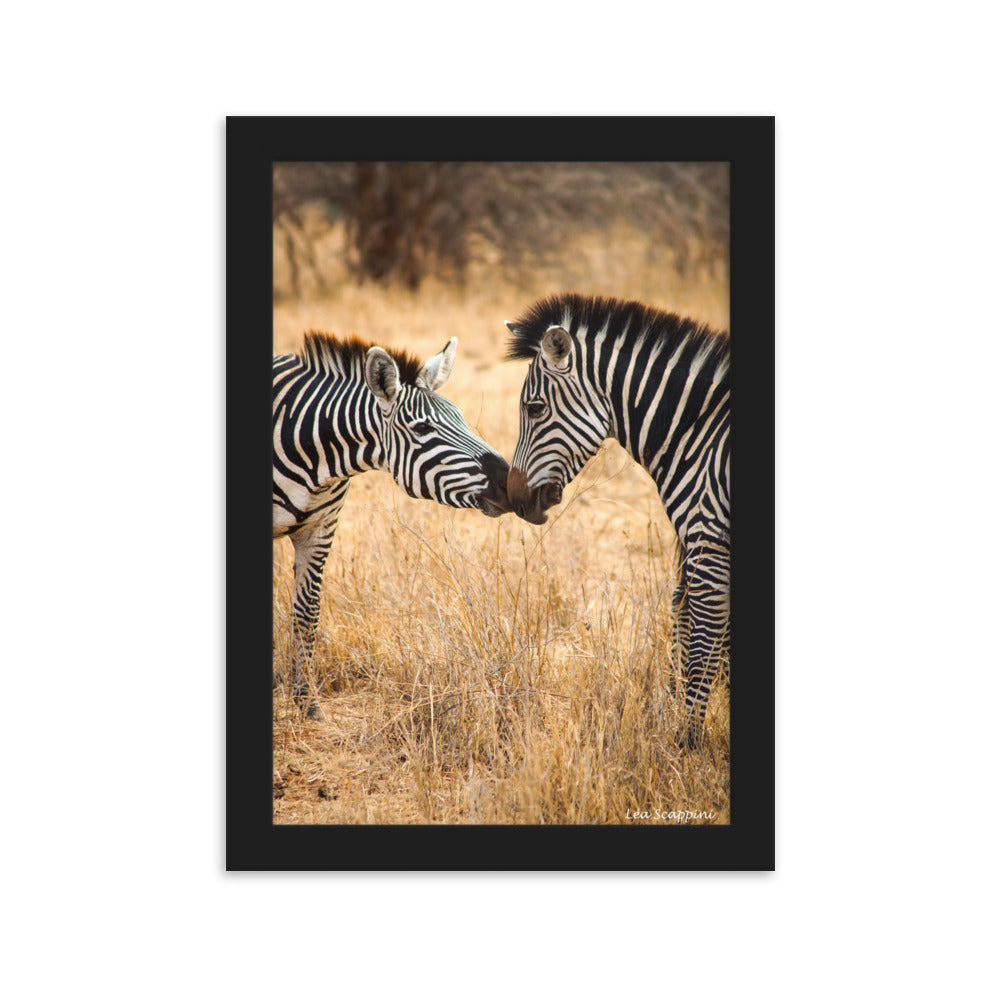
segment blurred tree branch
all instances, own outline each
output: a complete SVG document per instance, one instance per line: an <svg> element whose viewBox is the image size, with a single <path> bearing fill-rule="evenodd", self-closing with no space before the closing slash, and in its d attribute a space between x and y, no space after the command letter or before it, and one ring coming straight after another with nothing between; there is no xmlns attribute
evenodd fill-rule
<svg viewBox="0 0 1000 1000"><path fill-rule="evenodd" d="M727 163L665 163L369 162L365 163L279 163L274 170L273 222L288 255L293 290L298 293L301 267L309 268L322 289L323 279L312 238L300 215L307 202L321 203L328 219L342 219L346 228L345 264L356 280L387 284L398 282L414 290L433 272L462 283L471 260L490 248L504 270L557 263L569 236L627 223L646 231L653 246L670 251L677 269L714 265L729 258L729 179Z"/></svg>

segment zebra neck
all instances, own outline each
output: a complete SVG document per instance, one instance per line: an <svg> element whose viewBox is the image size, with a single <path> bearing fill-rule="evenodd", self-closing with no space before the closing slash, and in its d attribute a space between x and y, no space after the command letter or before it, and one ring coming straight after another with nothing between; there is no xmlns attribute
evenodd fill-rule
<svg viewBox="0 0 1000 1000"><path fill-rule="evenodd" d="M611 414L611 435L660 483L677 465L678 456L706 433L706 429L728 414L729 387L728 350L720 351L715 343L688 336L640 343L619 352L603 369L601 393L607 401Z"/></svg>
<svg viewBox="0 0 1000 1000"><path fill-rule="evenodd" d="M355 378L337 381L329 386L322 405L316 409L315 439L322 449L331 478L344 478L368 471L386 468L386 459L381 437L382 414L377 401L359 375Z"/></svg>

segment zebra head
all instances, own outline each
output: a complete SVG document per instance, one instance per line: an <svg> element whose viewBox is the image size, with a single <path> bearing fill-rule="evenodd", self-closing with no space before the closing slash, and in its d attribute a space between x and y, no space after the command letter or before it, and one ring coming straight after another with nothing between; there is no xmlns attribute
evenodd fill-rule
<svg viewBox="0 0 1000 1000"><path fill-rule="evenodd" d="M379 431L386 466L399 486L412 497L435 500L451 507L476 508L493 518L511 510L506 493L508 464L496 451L472 432L458 407L437 393L451 374L457 348L457 338L452 338L443 350L427 361L412 384L403 383L395 360L382 348L370 347L365 358L365 382L377 401Z"/></svg>
<svg viewBox="0 0 1000 1000"><path fill-rule="evenodd" d="M509 500L514 512L535 525L547 521L546 510L561 502L563 489L597 451L610 432L611 420L609 408L584 375L580 343L561 326L550 326L539 341L521 392L519 436L507 482ZM507 322L508 327L517 339L523 333L521 325Z"/></svg>

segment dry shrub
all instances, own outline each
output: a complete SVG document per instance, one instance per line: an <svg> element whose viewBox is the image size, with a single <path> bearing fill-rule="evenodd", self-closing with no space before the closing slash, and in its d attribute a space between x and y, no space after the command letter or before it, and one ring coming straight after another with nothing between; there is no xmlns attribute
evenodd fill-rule
<svg viewBox="0 0 1000 1000"><path fill-rule="evenodd" d="M727 163L647 163L621 162L431 162L279 163L274 166L275 298L298 297L310 284L323 293L334 284L336 272L345 270L353 282L418 289L430 278L462 285L486 266L521 284L538 269L564 269L572 258L565 248L588 234L605 241L610 231L624 227L640 229L645 245L638 263L687 276L699 268L726 270L729 244L729 171Z"/></svg>
<svg viewBox="0 0 1000 1000"><path fill-rule="evenodd" d="M610 566L592 551L585 532L578 530L587 481L559 518L539 530L508 517L491 523L474 512L445 511L399 496L387 476L371 473L363 538L342 538L351 555L330 560L316 657L325 719L316 724L298 718L284 683L290 669L291 546L281 545L275 562L276 778L284 782L284 797L275 803L278 822L504 822L549 823L624 822L630 813L653 808L713 812L720 822L728 817L728 715L724 691L715 692L704 748L685 754L670 739L683 722L683 689L670 668L672 556L661 525L648 519L643 537L621 531L624 547ZM344 794L320 800L318 788L331 785ZM298 777L281 771L300 760ZM611 485L598 477L593 490Z"/></svg>

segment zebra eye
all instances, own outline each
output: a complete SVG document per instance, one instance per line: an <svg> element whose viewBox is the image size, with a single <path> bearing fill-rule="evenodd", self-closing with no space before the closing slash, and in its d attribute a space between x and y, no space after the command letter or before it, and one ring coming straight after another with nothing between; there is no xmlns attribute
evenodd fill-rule
<svg viewBox="0 0 1000 1000"><path fill-rule="evenodd" d="M425 421L421 421L413 424L411 428L414 433L420 436L424 436L429 434L432 432L433 428L431 424Z"/></svg>
<svg viewBox="0 0 1000 1000"><path fill-rule="evenodd" d="M530 420L536 420L541 418L547 410L547 404L535 401L523 404L523 409L525 413Z"/></svg>

